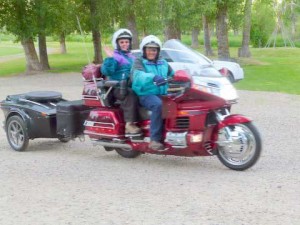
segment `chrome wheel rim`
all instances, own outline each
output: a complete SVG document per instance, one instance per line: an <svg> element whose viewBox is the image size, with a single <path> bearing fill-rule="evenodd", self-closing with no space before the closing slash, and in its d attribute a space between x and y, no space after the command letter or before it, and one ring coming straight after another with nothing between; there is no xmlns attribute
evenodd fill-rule
<svg viewBox="0 0 300 225"><path fill-rule="evenodd" d="M245 125L240 124L229 127L224 128L220 130L219 135L218 142L223 144L219 144L219 155L228 163L234 165L243 165L247 163L252 159L255 154L256 146L256 140L251 130ZM230 135L227 134L230 133ZM231 140L230 137L228 137L231 136Z"/></svg>
<svg viewBox="0 0 300 225"><path fill-rule="evenodd" d="M25 141L25 134L23 129L21 125L18 121L14 120L8 124L8 129L7 131L10 143L16 148L21 148L23 145Z"/></svg>

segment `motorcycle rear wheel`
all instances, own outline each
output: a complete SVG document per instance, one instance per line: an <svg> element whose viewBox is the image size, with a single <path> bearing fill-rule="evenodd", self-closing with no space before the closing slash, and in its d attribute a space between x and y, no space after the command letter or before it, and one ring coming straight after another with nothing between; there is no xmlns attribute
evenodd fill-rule
<svg viewBox="0 0 300 225"><path fill-rule="evenodd" d="M133 150L122 149L120 148L115 148L116 152L120 155L125 158L134 158L138 157L141 153L141 152Z"/></svg>
<svg viewBox="0 0 300 225"><path fill-rule="evenodd" d="M221 162L227 167L231 169L240 171L245 170L251 167L256 163L260 156L262 147L262 143L260 135L256 127L250 122L248 123L238 124L229 126L224 128L219 131L219 142L224 144L219 144L218 151L218 157ZM232 141L228 138L228 134L225 129L229 132L232 139Z"/></svg>

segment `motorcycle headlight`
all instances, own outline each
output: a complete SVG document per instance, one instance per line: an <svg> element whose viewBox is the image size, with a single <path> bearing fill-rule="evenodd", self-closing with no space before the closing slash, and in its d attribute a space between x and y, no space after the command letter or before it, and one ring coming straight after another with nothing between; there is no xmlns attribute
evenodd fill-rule
<svg viewBox="0 0 300 225"><path fill-rule="evenodd" d="M196 83L198 84L194 84L194 88L199 90L205 92L216 95L216 96L220 96L220 88L212 86L207 85L207 83Z"/></svg>

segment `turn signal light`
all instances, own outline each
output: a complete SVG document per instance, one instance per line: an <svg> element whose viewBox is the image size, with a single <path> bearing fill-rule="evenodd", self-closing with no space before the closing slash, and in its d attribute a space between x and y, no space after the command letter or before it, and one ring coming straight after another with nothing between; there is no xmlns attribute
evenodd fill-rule
<svg viewBox="0 0 300 225"><path fill-rule="evenodd" d="M191 143L195 143L202 142L203 136L202 134L190 134L190 141Z"/></svg>

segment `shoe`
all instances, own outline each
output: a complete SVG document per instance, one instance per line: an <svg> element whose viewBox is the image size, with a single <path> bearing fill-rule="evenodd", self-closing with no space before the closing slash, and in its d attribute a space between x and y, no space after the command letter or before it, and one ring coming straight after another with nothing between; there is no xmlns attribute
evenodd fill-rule
<svg viewBox="0 0 300 225"><path fill-rule="evenodd" d="M149 149L150 147L151 149L156 151L160 151L164 150L164 145L162 143L155 141L151 141L149 145Z"/></svg>
<svg viewBox="0 0 300 225"><path fill-rule="evenodd" d="M125 126L125 133L128 134L136 134L141 133L141 129L133 124L132 122L127 122Z"/></svg>

